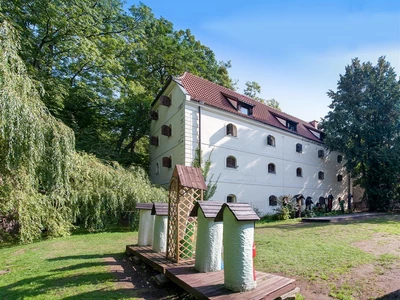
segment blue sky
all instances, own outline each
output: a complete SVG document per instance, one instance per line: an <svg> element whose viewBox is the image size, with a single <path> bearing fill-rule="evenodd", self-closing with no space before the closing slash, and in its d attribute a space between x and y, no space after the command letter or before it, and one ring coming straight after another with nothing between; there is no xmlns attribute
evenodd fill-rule
<svg viewBox="0 0 400 300"><path fill-rule="evenodd" d="M195 37L214 51L217 60L231 61L232 67L229 71L231 78L238 80L237 91L242 94L246 81L257 81L261 86L261 97L269 99L274 98L279 102L283 111L307 121L318 120L327 114L331 101L325 93L330 89L335 90L340 74L344 74L344 67L351 63L351 59L357 57L362 61L370 61L375 64L379 56L384 55L395 69L396 73L400 76L400 1L375 0L355 1L284 1L264 1L260 0L234 1L220 1L142 0L143 3L151 8L156 17L162 16L173 23L176 30L189 28ZM139 3L129 0L127 6Z"/></svg>

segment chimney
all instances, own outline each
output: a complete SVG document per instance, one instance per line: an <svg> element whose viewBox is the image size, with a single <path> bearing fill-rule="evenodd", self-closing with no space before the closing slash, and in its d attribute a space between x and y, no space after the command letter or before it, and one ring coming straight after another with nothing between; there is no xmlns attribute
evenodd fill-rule
<svg viewBox="0 0 400 300"><path fill-rule="evenodd" d="M319 122L315 120L314 120L310 122L309 122L314 128L318 129L318 126Z"/></svg>

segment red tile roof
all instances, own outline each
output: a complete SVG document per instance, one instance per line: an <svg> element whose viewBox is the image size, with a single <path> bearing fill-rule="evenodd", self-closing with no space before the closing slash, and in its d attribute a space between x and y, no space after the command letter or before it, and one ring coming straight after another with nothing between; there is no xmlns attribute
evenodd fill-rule
<svg viewBox="0 0 400 300"><path fill-rule="evenodd" d="M192 101L197 101L216 108L250 119L281 129L317 142L321 143L321 140L319 139L310 132L310 129L320 133L322 133L320 130L316 129L309 123L270 107L251 98L235 92L229 89L199 77L187 72L185 72L181 77L173 78L173 81L179 84L187 91L190 96ZM251 116L245 115L236 110L227 98L227 97L253 106L253 112ZM275 116L277 116L297 123L297 132L291 131L277 120Z"/></svg>

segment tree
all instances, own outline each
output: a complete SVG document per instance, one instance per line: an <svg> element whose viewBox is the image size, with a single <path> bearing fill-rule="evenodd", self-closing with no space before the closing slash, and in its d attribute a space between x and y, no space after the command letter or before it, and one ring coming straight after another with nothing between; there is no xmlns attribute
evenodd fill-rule
<svg viewBox="0 0 400 300"><path fill-rule="evenodd" d="M192 163L192 166L201 169L204 180L206 183L211 164L211 160L212 151L211 151L207 160L203 163L201 160L202 153L201 153L200 149L197 148L195 152L195 157ZM220 176L220 174L215 182L212 181L214 174L212 174L209 179L207 185L207 190L205 191L203 196L204 200L208 200L215 194Z"/></svg>
<svg viewBox="0 0 400 300"><path fill-rule="evenodd" d="M364 189L370 210L383 209L389 209L394 201L399 201L399 195L395 193L399 186L400 178L400 87L393 69L384 57L380 57L375 67L370 62L362 63L357 59L353 59L351 65L346 66L344 75L340 75L336 92L330 90L327 95L332 99L331 110L323 120L321 126L325 133L325 144L330 149L344 153L346 160L346 168Z"/></svg>
<svg viewBox="0 0 400 300"><path fill-rule="evenodd" d="M280 111L279 102L274 99L267 100L262 98L258 97L258 94L261 93L261 87L257 82L253 81L252 82L248 81L246 83L246 89L244 90L244 94L249 97L253 98L255 100L267 105Z"/></svg>

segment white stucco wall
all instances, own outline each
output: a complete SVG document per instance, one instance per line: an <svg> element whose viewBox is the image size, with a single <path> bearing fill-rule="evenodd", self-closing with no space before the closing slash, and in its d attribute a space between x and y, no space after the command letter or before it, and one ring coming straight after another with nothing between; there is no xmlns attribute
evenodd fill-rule
<svg viewBox="0 0 400 300"><path fill-rule="evenodd" d="M206 219L200 208L198 210L198 229L197 233L196 246L195 269L200 272L212 272L216 271L221 270L222 239L223 231L223 226L222 222L214 222L214 219L210 218Z"/></svg>
<svg viewBox="0 0 400 300"><path fill-rule="evenodd" d="M169 107L161 106L157 103L153 108L159 115L159 120L151 122L151 135L159 137L159 147L150 146L150 174L152 182L168 188L173 169L175 164L191 165L195 156L195 151L199 146L199 107L201 107L201 148L203 155L203 161L207 159L212 151L211 159L212 163L209 176L214 175L214 180L221 174L215 195L210 200L226 202L227 196L231 194L236 196L237 202L249 203L263 214L274 213L275 206L269 206L269 198L272 194L278 197L284 195L293 195L301 193L306 197L311 196L315 204L320 196L326 197L331 193L334 197L334 208L338 206L337 197L346 197L348 190L348 183L347 174L344 169L344 160L337 164L337 152L329 152L324 149L325 155L324 159L318 158L318 150L323 149L323 145L271 126L192 101L182 88L172 82L163 94L171 97L173 104ZM231 155L237 158L238 169L225 168L226 158ZM233 123L237 128L238 137L226 136L226 127L227 123ZM172 137L162 136L160 130L163 124L172 125ZM162 167L162 160L164 156L172 156L172 168ZM277 173L273 174L268 173L268 163L275 163ZM267 135L275 136L275 147L267 145ZM302 144L302 153L296 153L296 143ZM302 177L296 177L296 168L302 168ZM324 171L324 180L318 180L318 171ZM338 183L337 178L338 173L343 176L343 180ZM156 166L158 162L160 172L156 174Z"/></svg>
<svg viewBox="0 0 400 300"><path fill-rule="evenodd" d="M209 174L214 174L214 179L221 174L216 193L211 200L226 202L226 197L231 194L235 195L238 202L251 203L253 207L264 213L273 213L276 206L269 206L269 196L293 195L301 193L305 196L312 196L315 204L320 196L334 195L336 204L338 196L344 197L347 193L347 175L343 169L344 162L337 163L337 153L324 150L325 154L324 158L318 158L318 150L323 149L323 145L261 123L246 119L208 107L203 106L201 110L201 122L202 126L201 135L203 160L207 159L212 150L211 159L212 163ZM186 124L189 124L188 119L193 125L198 119L198 112L197 103L187 103L186 116ZM191 150L198 146L195 136L197 132L192 125L190 130L186 129L186 143L192 142ZM227 123L233 123L237 128L237 137L226 136L226 127ZM237 160L238 169L227 168L225 164L227 156L234 156ZM267 145L267 135L275 136L275 147ZM268 163L274 163L277 170L275 174L268 173ZM302 144L302 153L296 152L296 143ZM296 168L302 168L302 177L296 177ZM324 171L324 180L318 180L318 171ZM343 174L342 182L337 182L337 174ZM190 149L190 145L186 145L185 149ZM192 134L191 138L187 137Z"/></svg>
<svg viewBox="0 0 400 300"><path fill-rule="evenodd" d="M161 216L155 215L154 228L153 250L153 251L158 252L166 252L167 238L168 218L168 216Z"/></svg>
<svg viewBox="0 0 400 300"><path fill-rule="evenodd" d="M138 246L142 246L153 245L154 223L155 220L154 215L151 215L151 210L146 210L142 209L141 211L140 209L139 220L138 242Z"/></svg>
<svg viewBox="0 0 400 300"><path fill-rule="evenodd" d="M253 276L253 267L252 248L254 241L254 221L246 221L238 222L228 208L225 208L223 214L223 237L224 259L224 284L226 288L235 291L246 291L256 288L256 282Z"/></svg>
<svg viewBox="0 0 400 300"><path fill-rule="evenodd" d="M153 183L164 186L164 187L168 188L169 184L175 164L184 164L185 160L184 134L185 130L184 113L185 108L184 104L186 96L180 87L174 84L172 84L165 90L164 95L171 97L171 106L167 107L159 104L159 101L154 105L153 110L157 111L159 116L159 120L151 120L150 136L157 136L159 140L159 146L150 146L150 176ZM172 126L172 135L168 137L161 134L161 128L163 125ZM162 167L162 158L172 156L172 164L171 168ZM157 162L159 166L159 171L157 174Z"/></svg>

